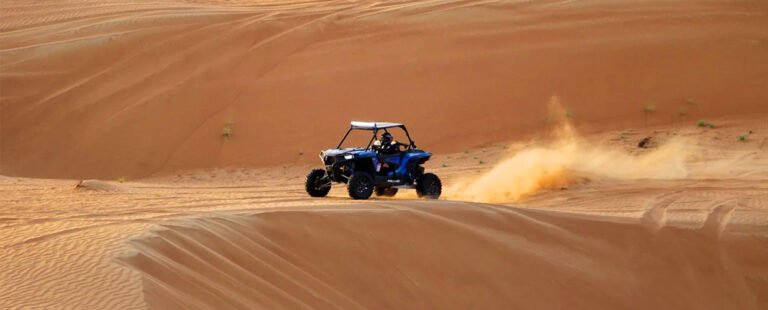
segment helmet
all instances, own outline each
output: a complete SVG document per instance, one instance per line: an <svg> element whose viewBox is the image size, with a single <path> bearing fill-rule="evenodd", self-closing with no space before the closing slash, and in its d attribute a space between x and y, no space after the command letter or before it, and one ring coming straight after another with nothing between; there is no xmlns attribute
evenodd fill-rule
<svg viewBox="0 0 768 310"><path fill-rule="evenodd" d="M385 132L382 136L381 141L382 145L390 144L392 140L392 136L389 132Z"/></svg>

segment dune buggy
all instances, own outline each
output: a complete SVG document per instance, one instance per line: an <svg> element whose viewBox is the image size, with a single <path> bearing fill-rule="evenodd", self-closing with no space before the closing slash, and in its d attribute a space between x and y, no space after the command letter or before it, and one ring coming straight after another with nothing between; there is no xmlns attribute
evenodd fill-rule
<svg viewBox="0 0 768 310"><path fill-rule="evenodd" d="M431 153L418 149L403 124L382 122L362 122L352 121L349 129L336 147L322 151L320 156L325 168L313 169L306 177L306 192L313 197L325 197L329 192L333 183L339 183L346 184L349 196L354 199L367 199L374 193L378 196L394 196L401 189L415 189L419 197L437 199L441 195L442 187L441 181L438 176L432 173L425 173L423 164L431 158ZM391 142L396 148L394 152L387 153L383 152L378 135L381 131L383 136L393 130L401 129L407 138L407 143ZM363 147L342 148L343 144L352 131L368 131L372 133L367 145Z"/></svg>

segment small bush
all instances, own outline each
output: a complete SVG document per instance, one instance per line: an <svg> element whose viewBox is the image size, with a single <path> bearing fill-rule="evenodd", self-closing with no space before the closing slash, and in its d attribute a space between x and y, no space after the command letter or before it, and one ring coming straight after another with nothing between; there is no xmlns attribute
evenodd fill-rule
<svg viewBox="0 0 768 310"><path fill-rule="evenodd" d="M747 138L747 135L745 134L743 134L738 136L738 141L742 142L746 142Z"/></svg>
<svg viewBox="0 0 768 310"><path fill-rule="evenodd" d="M648 103L643 107L644 121L646 128L648 125L648 121L649 115L655 112L656 110L655 104L651 103Z"/></svg>
<svg viewBox="0 0 768 310"><path fill-rule="evenodd" d="M226 122L222 130L222 137L226 139L227 139L231 138L232 134L232 125L234 125L230 122Z"/></svg>
<svg viewBox="0 0 768 310"><path fill-rule="evenodd" d="M128 180L124 177L121 177L117 179L117 182L122 183L124 183Z"/></svg>
<svg viewBox="0 0 768 310"><path fill-rule="evenodd" d="M656 109L655 104L651 103L649 103L644 106L643 111L645 113L652 113L656 111Z"/></svg>
<svg viewBox="0 0 768 310"><path fill-rule="evenodd" d="M696 124L698 127L711 128L715 128L717 127L713 124L705 120L701 119L697 120Z"/></svg>

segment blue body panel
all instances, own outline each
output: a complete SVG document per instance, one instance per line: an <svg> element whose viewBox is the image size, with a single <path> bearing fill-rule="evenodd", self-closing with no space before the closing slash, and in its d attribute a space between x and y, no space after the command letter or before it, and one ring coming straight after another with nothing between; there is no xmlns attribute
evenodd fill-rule
<svg viewBox="0 0 768 310"><path fill-rule="evenodd" d="M400 175L405 175L409 173L408 168L410 162L415 161L417 162L423 159L431 157L432 154L428 152L412 152L408 153L404 153L400 156L401 158L398 168L395 170L395 174Z"/></svg>
<svg viewBox="0 0 768 310"><path fill-rule="evenodd" d="M411 165L412 162L419 162L430 158L432 154L428 152L420 150L412 150L400 153L400 156L385 156L381 161L392 167L398 167L394 170L389 172L385 175L388 177L395 178L401 176L411 177L410 176L411 171L408 171L409 167L415 167L418 165ZM376 151L359 148L350 148L346 149L329 149L324 151L325 156L353 155L355 160L370 158L374 167L378 173L380 157Z"/></svg>

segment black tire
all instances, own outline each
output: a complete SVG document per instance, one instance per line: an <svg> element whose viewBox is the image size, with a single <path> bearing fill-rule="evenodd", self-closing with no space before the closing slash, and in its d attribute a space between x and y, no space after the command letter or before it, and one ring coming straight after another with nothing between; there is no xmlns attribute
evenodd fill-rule
<svg viewBox="0 0 768 310"><path fill-rule="evenodd" d="M313 169L307 176L305 186L307 193L312 197L325 197L329 192L331 188L331 180L327 177L325 169Z"/></svg>
<svg viewBox="0 0 768 310"><path fill-rule="evenodd" d="M426 173L417 180L416 188L417 194L420 197L430 199L438 199L442 192L442 185L441 181L438 176L432 173Z"/></svg>
<svg viewBox="0 0 768 310"><path fill-rule="evenodd" d="M375 192L376 196L380 196L389 197L395 196L398 191L398 188L388 187L376 187Z"/></svg>
<svg viewBox="0 0 768 310"><path fill-rule="evenodd" d="M354 199L367 199L373 194L374 188L373 179L368 173L359 171L354 173L353 173L348 182L348 186L347 187L349 196Z"/></svg>

